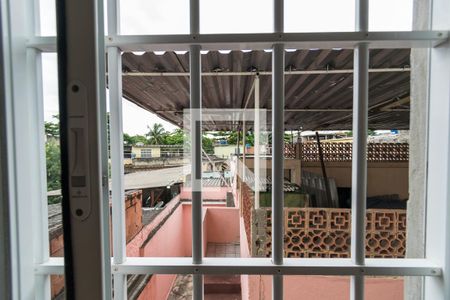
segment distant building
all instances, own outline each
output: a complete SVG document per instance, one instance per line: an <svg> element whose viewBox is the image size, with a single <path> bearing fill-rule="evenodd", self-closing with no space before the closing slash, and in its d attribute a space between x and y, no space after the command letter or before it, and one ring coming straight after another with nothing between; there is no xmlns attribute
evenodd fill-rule
<svg viewBox="0 0 450 300"><path fill-rule="evenodd" d="M184 148L183 145L147 145L140 144L131 146L130 159L146 159L157 158L174 157L183 156L184 152ZM125 150L124 153L125 155Z"/></svg>
<svg viewBox="0 0 450 300"><path fill-rule="evenodd" d="M229 155L236 154L237 154L237 145L222 144L218 144L214 146L214 155L220 158L227 158L231 156ZM241 145L239 145L239 153L243 153L243 146Z"/></svg>

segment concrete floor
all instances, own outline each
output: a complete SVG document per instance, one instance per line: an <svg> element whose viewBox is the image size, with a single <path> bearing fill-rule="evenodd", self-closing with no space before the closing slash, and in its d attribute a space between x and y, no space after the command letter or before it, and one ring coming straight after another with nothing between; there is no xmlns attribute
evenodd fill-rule
<svg viewBox="0 0 450 300"><path fill-rule="evenodd" d="M205 286L205 291L204 300L241 300L241 294L236 289L240 290L240 277L231 275L229 276L205 276L204 282ZM168 300L183 300L192 299L192 289L193 285L192 280L192 275L178 275L173 286L168 298ZM240 244L208 243L206 254L207 257L240 257Z"/></svg>

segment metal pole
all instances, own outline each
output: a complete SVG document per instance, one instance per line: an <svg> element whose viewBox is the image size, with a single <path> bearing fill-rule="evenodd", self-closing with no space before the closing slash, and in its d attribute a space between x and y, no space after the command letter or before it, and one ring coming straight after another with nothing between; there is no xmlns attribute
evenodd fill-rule
<svg viewBox="0 0 450 300"><path fill-rule="evenodd" d="M322 174L324 181L325 188L326 192L327 202L327 207L333 207L332 204L332 199L331 194L330 187L326 171L321 144L320 139L320 137L318 131L316 131L316 137L318 150L319 158L321 164Z"/></svg>
<svg viewBox="0 0 450 300"><path fill-rule="evenodd" d="M283 74L284 68L284 54L283 45L279 44L275 44L273 54L273 64L274 74L272 86L273 86L272 101L272 162L272 235L273 242L272 243L273 247L272 252L273 258L273 262L278 265L283 263L283 242L284 238L283 227L283 217L284 195L283 191L284 177L283 171L284 167L284 86Z"/></svg>
<svg viewBox="0 0 450 300"><path fill-rule="evenodd" d="M354 67L353 110L353 134L352 175L352 225L351 248L351 257L354 264L363 266L365 263L365 229L367 185L367 163L366 159L368 116L368 104L369 52L367 43L359 43L354 50ZM368 32L368 0L356 0L356 30L360 32ZM364 278L362 275L352 276L351 283L351 300L364 300Z"/></svg>
<svg viewBox="0 0 450 300"><path fill-rule="evenodd" d="M202 100L201 93L201 56L200 51L201 47L198 45L191 45L189 54L190 60L190 97L191 119L191 169L192 203L192 258L194 264L201 264L203 252L202 229L202 195L201 188L202 156L201 117L201 104ZM199 0L190 0L190 31L191 35L198 35L200 31L200 9ZM203 276L200 274L193 274L193 300L199 300L203 299Z"/></svg>
<svg viewBox="0 0 450 300"><path fill-rule="evenodd" d="M272 56L272 152L272 260L275 265L283 265L284 234L283 221L284 193L283 189L284 181L284 104L285 100L284 85L284 57L285 53L283 44L274 44ZM284 30L284 0L274 0L274 32L281 35ZM272 300L283 300L283 279L282 275L274 275L273 279Z"/></svg>
<svg viewBox="0 0 450 300"><path fill-rule="evenodd" d="M260 115L259 117L260 109L260 80L258 74L255 78L255 83L254 87L255 91L255 102L254 107L255 105L254 124L254 174L255 182L254 186L255 196L255 209L260 209L260 150Z"/></svg>

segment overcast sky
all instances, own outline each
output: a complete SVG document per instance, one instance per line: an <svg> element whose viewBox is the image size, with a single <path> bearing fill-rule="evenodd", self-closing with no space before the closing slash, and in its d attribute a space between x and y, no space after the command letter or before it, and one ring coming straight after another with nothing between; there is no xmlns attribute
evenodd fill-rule
<svg viewBox="0 0 450 300"><path fill-rule="evenodd" d="M271 32L273 27L272 18L272 0L200 0L201 16L200 21L202 33L232 33ZM189 0L121 0L121 18L120 22L122 34L185 34L189 32ZM354 0L285 0L285 32L342 31L354 31ZM407 31L412 29L412 0L369 0L369 30L374 31ZM140 108L125 99L123 105L123 123L124 132L131 134L143 134L147 132L147 126L158 122L163 124L167 130L173 130L175 126ZM45 118L48 122L58 111L58 100L56 54L43 54L44 102ZM56 34L54 0L41 0L41 34L47 36L51 36Z"/></svg>

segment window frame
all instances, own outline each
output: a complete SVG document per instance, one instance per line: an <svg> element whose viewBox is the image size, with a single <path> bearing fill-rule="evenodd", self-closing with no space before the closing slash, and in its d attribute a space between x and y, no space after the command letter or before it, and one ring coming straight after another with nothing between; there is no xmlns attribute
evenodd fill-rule
<svg viewBox="0 0 450 300"><path fill-rule="evenodd" d="M364 276L426 276L424 293L425 299L444 299L450 297L450 280L447 274L450 270L450 205L446 203L450 198L448 183L450 178L450 142L443 143L438 135L450 136L449 80L450 58L448 41L449 5L445 0L432 0L432 31L390 32L367 32L367 0L357 0L357 16L359 27L356 32L316 33L283 33L283 1L274 1L274 34L199 34L199 0L190 0L191 31L190 35L121 36L118 25L119 5L117 0L108 0L108 35L105 39L109 71L112 177L112 228L114 235L112 265L115 299L126 299L126 274L194 274L194 299L202 299L202 274L261 274L274 275L274 299L282 299L282 275L347 275L353 277L351 291L352 299L363 299ZM365 259L363 254L364 228L356 227L352 236L352 259L282 259L282 234L273 234L273 260L268 258L203 258L201 252L201 192L193 198L193 258L176 258L126 257L123 174L122 97L121 51L190 50L190 60L197 68L191 67L191 108L201 108L200 48L212 50L227 49L238 50L271 48L275 43L274 68L273 85L279 96L284 99L282 59L285 48L298 48L357 47L360 52L367 54L369 48L430 47L429 100L429 121L427 210L426 215L426 259ZM18 299L34 293L38 299L48 299L50 290L49 275L64 275L63 258L48 257L46 192L43 129L43 115L41 52L56 52L56 39L52 37L39 37L37 0L3 0L2 7L3 44L6 48L4 70L7 96L5 102L8 112L5 121L8 162L8 185L12 258L13 296ZM355 78L361 78L357 85L361 90L360 99L367 101L367 87L364 83L368 75L367 56L362 56L355 64ZM361 160L365 155L365 142L362 134L356 136L353 167L364 175L365 167ZM363 106L356 113L354 128L362 132L367 121L367 107ZM274 229L282 233L282 219L274 213L283 209L283 201L273 201ZM358 206L353 206L352 224L364 222L364 201L360 201ZM353 186L364 186L366 177L353 176ZM283 107L280 106L274 123L283 124ZM282 174L282 162L271 168L275 174ZM282 153L282 142L274 145L274 152ZM199 164L192 164L192 173L198 172ZM197 157L202 154L198 146L192 155ZM20 190L24 184L31 185L26 193ZM32 192L33 210L27 209ZM274 133L274 139L283 135L277 128ZM30 219L34 230L26 232ZM30 144L36 146L37 152L29 151ZM24 247L29 240L33 240L33 247ZM27 89L22 88L25 76ZM193 130L193 138L200 134ZM17 37L28 36L26 40ZM21 118L25 114L31 118ZM105 234L110 229L103 228ZM25 136L27 141L19 140Z"/></svg>

